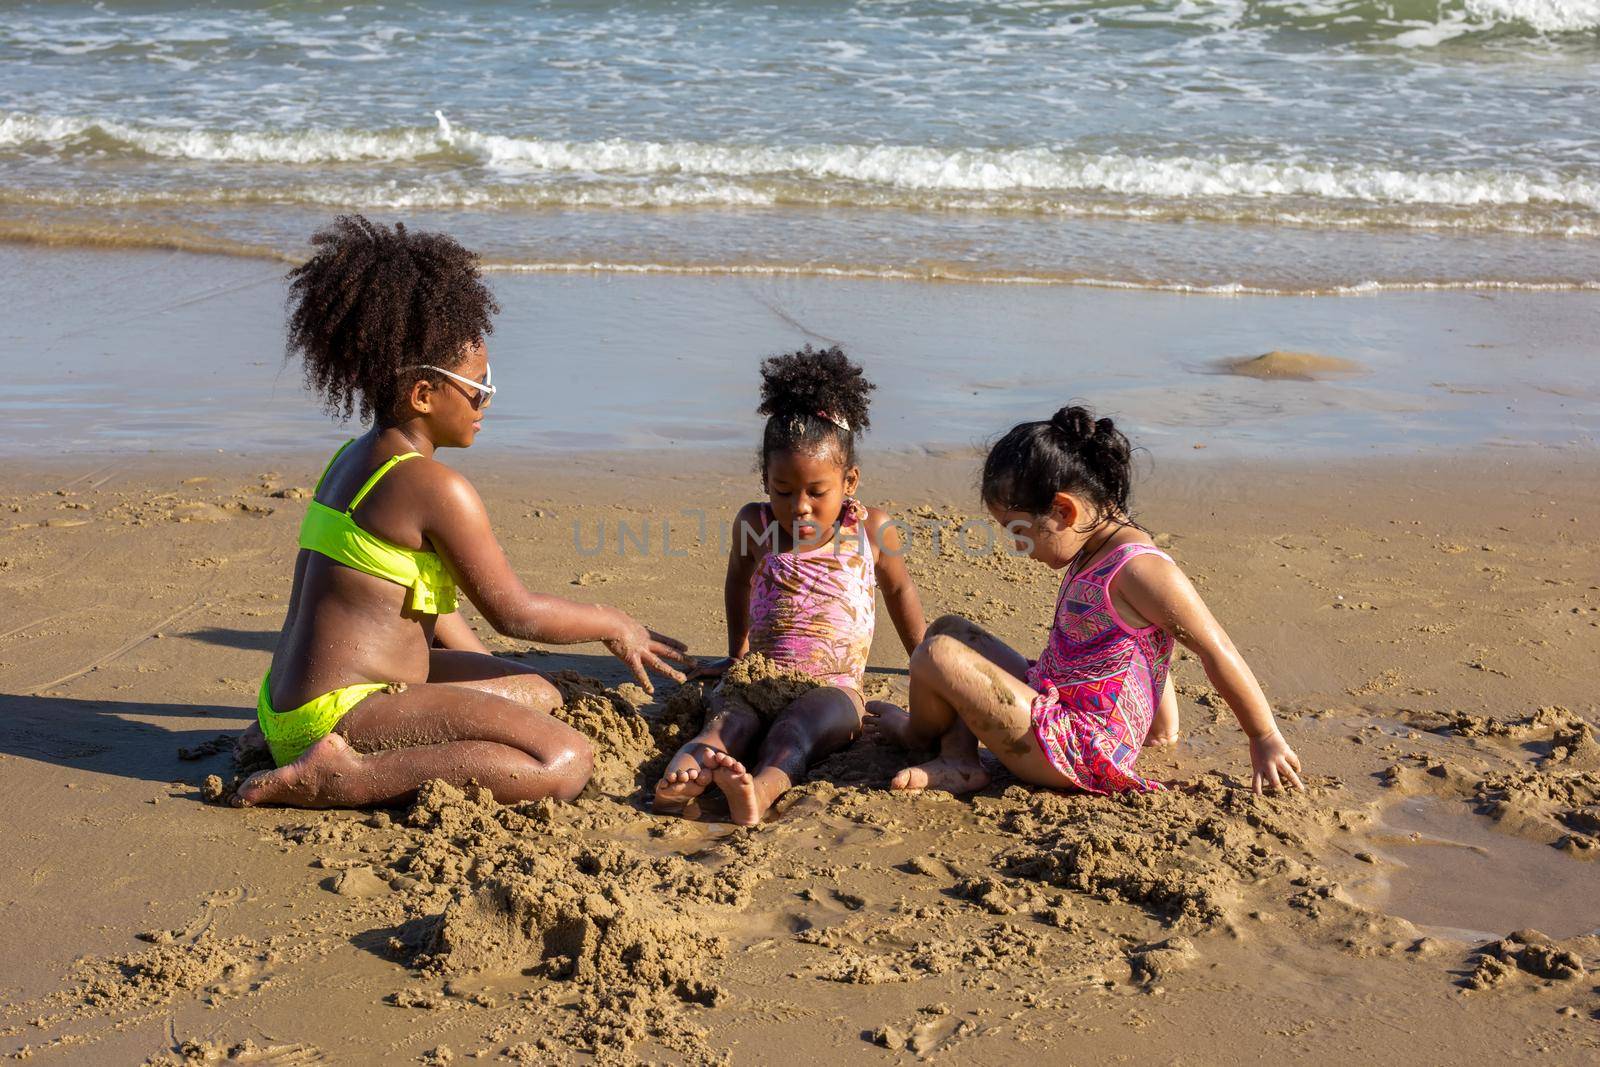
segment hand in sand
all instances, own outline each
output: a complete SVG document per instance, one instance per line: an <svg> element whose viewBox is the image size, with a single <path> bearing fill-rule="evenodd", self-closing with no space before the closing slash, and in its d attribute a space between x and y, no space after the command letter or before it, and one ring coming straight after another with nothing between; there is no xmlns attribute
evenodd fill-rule
<svg viewBox="0 0 1600 1067"><path fill-rule="evenodd" d="M1300 789L1305 788L1297 773L1301 767L1300 760L1278 730L1274 729L1270 734L1250 740L1250 752L1253 771L1253 789L1256 794L1261 794L1265 785L1277 790L1291 786Z"/></svg>
<svg viewBox="0 0 1600 1067"><path fill-rule="evenodd" d="M639 685L648 692L654 693L654 687L647 673L647 668L682 683L686 676L665 661L670 660L693 668L698 662L688 655L685 643L648 629L625 614L619 613L618 632L603 641L606 647L629 667Z"/></svg>

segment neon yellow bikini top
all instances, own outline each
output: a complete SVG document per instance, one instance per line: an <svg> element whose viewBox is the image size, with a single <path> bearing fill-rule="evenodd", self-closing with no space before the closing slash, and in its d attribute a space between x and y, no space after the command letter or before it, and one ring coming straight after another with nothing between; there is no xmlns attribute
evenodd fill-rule
<svg viewBox="0 0 1600 1067"><path fill-rule="evenodd" d="M458 605L457 589L453 579L437 552L408 549L391 543L357 526L351 515L377 483L398 463L421 455L417 451L391 457L373 473L342 512L312 500L300 529L299 546L365 573L405 586L410 590L407 606L413 611L437 615L455 611ZM329 470L353 439L339 448L316 484L318 493Z"/></svg>

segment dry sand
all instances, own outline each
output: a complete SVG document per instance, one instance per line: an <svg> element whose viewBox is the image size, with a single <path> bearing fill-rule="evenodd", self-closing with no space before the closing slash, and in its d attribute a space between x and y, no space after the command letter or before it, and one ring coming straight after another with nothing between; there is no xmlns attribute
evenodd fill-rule
<svg viewBox="0 0 1600 1067"><path fill-rule="evenodd" d="M10 465L0 514L0 799L6 807L0 1051L45 1062L625 1062L981 1062L1424 1062L1541 1057L1571 1064L1600 1056L1600 750L1592 675L1600 656L1599 491L1592 452L1510 452L1293 470L1259 463L1165 466L1143 485L1141 516L1192 575L1256 669L1310 775L1304 795L1251 797L1244 740L1192 659L1177 663L1185 739L1140 766L1178 785L1168 793L1100 800L1027 789L1004 777L974 799L893 796L882 788L901 756L867 742L825 761L756 829L651 816L640 801L662 759L698 725L699 686L643 692L598 648L530 652L494 638L492 645L559 675L571 721L598 741L596 782L578 803L499 807L479 792L433 785L408 809L384 812L237 811L202 800L233 773L227 742L245 723L288 596L295 529L321 456L189 464L129 457ZM547 465L459 456L482 489L514 562L535 588L619 604L710 657L722 653L721 554L688 520L674 519L674 556L661 552L660 522L688 506L727 516L755 490L743 454L674 462L586 455ZM914 537L910 563L930 614L966 613L1030 652L1042 642L1056 576L1026 561L961 552L954 530L974 513L972 457L867 457L862 495L905 519L943 524L942 546ZM873 652L872 694L904 693L904 657L885 618ZM616 555L615 523L650 519L651 554ZM592 549L598 522L613 535L599 556L574 549L574 522Z"/></svg>

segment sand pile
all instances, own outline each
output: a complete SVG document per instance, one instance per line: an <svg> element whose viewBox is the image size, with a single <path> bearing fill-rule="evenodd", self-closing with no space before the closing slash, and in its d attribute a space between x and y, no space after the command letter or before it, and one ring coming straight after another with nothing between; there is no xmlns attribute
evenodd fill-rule
<svg viewBox="0 0 1600 1067"><path fill-rule="evenodd" d="M1011 876L1051 884L1106 901L1134 904L1173 929L1204 930L1235 918L1247 889L1268 880L1315 882L1320 871L1313 847L1340 818L1328 802L1337 792L1328 786L1313 786L1307 793L1261 799L1212 773L1187 788L1095 798L1038 793L998 818L1002 827L1024 843L1002 858L1003 870Z"/></svg>
<svg viewBox="0 0 1600 1067"><path fill-rule="evenodd" d="M1583 953L1600 949L1600 937L1573 938L1566 942L1558 942L1535 930L1521 930L1482 947L1473 972L1462 982L1467 989L1483 990L1511 985L1520 979L1536 981L1548 988L1564 983L1575 983L1585 978L1588 972L1583 961Z"/></svg>
<svg viewBox="0 0 1600 1067"><path fill-rule="evenodd" d="M731 705L752 711L764 722L769 722L800 696L818 687L819 682L803 672L785 668L760 653L752 653L731 664L723 676L717 691Z"/></svg>
<svg viewBox="0 0 1600 1067"><path fill-rule="evenodd" d="M164 931L140 935L142 940L166 940L146 950L120 956L81 960L76 975L78 986L72 996L75 1002L90 1013L109 1014L166 1004L179 995L202 990L217 998L238 994L246 987L261 948L251 938L220 938L205 932L192 939L176 938Z"/></svg>
<svg viewBox="0 0 1600 1067"><path fill-rule="evenodd" d="M1491 752L1517 762L1507 769L1479 768L1458 760L1415 757L1389 768L1384 777L1387 785L1405 795L1424 793L1470 800L1478 813L1494 818L1502 830L1540 841L1582 858L1600 857L1600 745L1592 725L1566 707L1550 706L1518 719L1501 720L1464 713L1412 717L1412 724L1434 732L1477 740ZM1530 748L1538 754L1532 764L1522 762L1521 756Z"/></svg>
<svg viewBox="0 0 1600 1067"><path fill-rule="evenodd" d="M590 738L595 752L594 773L584 795L628 795L637 788L639 769L657 753L657 746L648 721L638 711L652 699L639 685L629 683L610 691L599 681L565 669L551 678L561 692L564 704L552 714Z"/></svg>
<svg viewBox="0 0 1600 1067"><path fill-rule="evenodd" d="M748 898L760 874L752 861L759 849L717 863L695 863L675 855L651 856L620 842L590 839L584 831L596 824L585 809L621 806L603 797L565 806L543 801L504 808L485 789L460 790L439 781L425 786L404 820L412 832L410 848L391 861L392 872L414 885L413 897L423 908L445 901L413 963L423 975L441 977L526 975L575 987L579 1010L557 1035L565 1045L613 1058L622 1057L633 1042L647 1037L696 1057L696 1028L684 1009L715 1004L727 995L707 976L707 962L719 957L716 928Z"/></svg>
<svg viewBox="0 0 1600 1067"><path fill-rule="evenodd" d="M1341 358L1300 351L1274 350L1257 356L1223 360L1219 366L1227 373L1264 380L1314 381L1351 376L1362 373L1364 369L1361 364Z"/></svg>

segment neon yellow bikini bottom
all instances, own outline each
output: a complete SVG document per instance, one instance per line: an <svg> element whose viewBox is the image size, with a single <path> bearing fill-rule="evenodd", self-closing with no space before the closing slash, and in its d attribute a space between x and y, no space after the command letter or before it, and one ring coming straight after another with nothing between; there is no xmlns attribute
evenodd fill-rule
<svg viewBox="0 0 1600 1067"><path fill-rule="evenodd" d="M321 695L290 711L277 712L270 703L270 670L263 678L258 694L257 714L260 728L267 741L275 763L280 767L292 762L314 743L332 732L342 718L360 702L375 692L389 688L386 683L363 683L346 686Z"/></svg>

